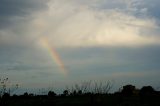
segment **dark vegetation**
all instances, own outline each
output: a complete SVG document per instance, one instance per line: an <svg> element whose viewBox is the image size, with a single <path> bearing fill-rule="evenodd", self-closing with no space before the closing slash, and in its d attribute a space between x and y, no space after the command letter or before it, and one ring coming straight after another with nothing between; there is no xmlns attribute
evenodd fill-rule
<svg viewBox="0 0 160 106"><path fill-rule="evenodd" d="M48 94L44 95L40 95L25 93L21 95L17 95L13 92L18 89L18 85L16 84L9 87L8 86L8 82L9 84L8 78L4 79L0 79L0 106L160 106L160 93L159 91L155 91L153 87L151 86L144 86L140 89L138 89L134 86L129 84L124 86L118 91L113 93L109 93L112 87L112 83L108 81L103 83L101 81L100 83L94 82L88 81L90 82L84 82L80 84L76 84L70 88L66 87L62 94L57 94L53 91L49 91ZM10 94L12 93L13 95Z"/></svg>

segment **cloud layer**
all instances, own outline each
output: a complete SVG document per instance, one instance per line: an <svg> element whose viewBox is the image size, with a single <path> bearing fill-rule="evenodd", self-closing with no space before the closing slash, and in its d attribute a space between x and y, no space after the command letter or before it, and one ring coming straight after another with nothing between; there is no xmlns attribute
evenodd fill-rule
<svg viewBox="0 0 160 106"><path fill-rule="evenodd" d="M160 28L158 24L157 15L153 15L157 12L152 5L155 5L155 8L158 8L156 4L159 1L155 0L153 1L156 3L150 4L150 0L144 3L143 0L138 1L136 0L114 0L110 2L109 0L104 0L100 1L96 0L90 1L80 0L68 0L70 1L62 0L53 0L46 3L42 0L41 1L35 0L23 1L17 0L11 1L6 0L1 3L1 14L0 22L2 23L0 26L0 36L2 40L1 42L8 43L16 43L18 42L23 44L26 40L36 40L33 42L38 42L41 36L45 36L49 38L51 43L57 46L83 47L94 46L140 46L158 44L160 39L158 35L160 32L158 31Z"/></svg>
<svg viewBox="0 0 160 106"><path fill-rule="evenodd" d="M153 32L159 28L158 24L156 24L157 20L147 15L149 14L148 9L145 4L141 1L134 0L128 1L121 0L109 2L108 0L96 1L98 0L88 1L70 0L66 2L65 0L61 0L59 1L55 0L48 3L49 5L49 10L43 14L39 14L41 15L36 19L33 22L36 28L34 29L40 29L41 33L45 35L42 36L47 36L54 45L61 46L81 47L96 46L142 46L146 45L159 44L160 39L156 32ZM150 34L146 34L145 32L146 31Z"/></svg>

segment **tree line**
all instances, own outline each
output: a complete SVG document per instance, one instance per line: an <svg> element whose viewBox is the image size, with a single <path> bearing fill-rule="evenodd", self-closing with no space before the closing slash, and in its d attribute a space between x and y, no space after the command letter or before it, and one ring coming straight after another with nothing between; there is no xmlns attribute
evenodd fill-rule
<svg viewBox="0 0 160 106"><path fill-rule="evenodd" d="M142 106L147 104L147 106L159 106L160 104L160 91L156 91L152 86L144 86L140 89L137 89L134 85L130 84L124 85L120 90L113 93L110 93L110 91L113 87L113 83L111 81L101 82L94 82L90 81L86 82L83 82L79 84L76 84L70 87L66 87L66 89L60 94L56 94L53 90L47 91L49 92L45 95L36 94L30 93L25 92L25 93L21 95L15 95L17 94L10 95L16 90L18 90L18 84L10 84L10 87L8 87L9 83L9 78L4 78L6 79L0 79L0 106L15 106L13 105L18 106L18 102L20 106L21 105L25 104L24 103L32 106L33 105L37 105L37 104L41 105L45 105L47 106L55 104L56 105L60 104L61 105L69 104L76 105L104 105L113 106L111 105L120 106Z"/></svg>

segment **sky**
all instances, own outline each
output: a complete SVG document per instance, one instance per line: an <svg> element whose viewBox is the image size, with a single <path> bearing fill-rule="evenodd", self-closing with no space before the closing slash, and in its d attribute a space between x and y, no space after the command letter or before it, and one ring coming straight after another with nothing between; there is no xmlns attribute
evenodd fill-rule
<svg viewBox="0 0 160 106"><path fill-rule="evenodd" d="M113 81L116 90L121 86L128 84L132 84L140 87L146 85L150 85L156 88L160 87L160 41L160 14L159 10L160 0L0 0L0 77L4 78L8 77L12 83L18 83L21 88L31 89L36 88L44 88L53 86L57 89L62 89L75 83L79 83L85 81Z"/></svg>

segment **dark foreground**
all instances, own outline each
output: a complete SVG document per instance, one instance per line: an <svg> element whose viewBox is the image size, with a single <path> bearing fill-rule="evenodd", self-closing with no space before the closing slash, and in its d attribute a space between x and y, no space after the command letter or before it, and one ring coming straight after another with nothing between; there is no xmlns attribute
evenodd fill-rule
<svg viewBox="0 0 160 106"><path fill-rule="evenodd" d="M1 99L0 106L160 106L160 96L155 96L139 97L137 96L125 97L118 95L100 95L96 94L98 95L91 95L73 96L57 96L53 97L43 96L18 97L12 97L5 99Z"/></svg>
<svg viewBox="0 0 160 106"><path fill-rule="evenodd" d="M159 91L155 91L151 86L145 86L140 89L136 89L135 86L131 85L125 85L120 91L110 94L107 92L103 92L103 89L98 89L103 87L96 87L96 88L95 92L91 92L82 90L81 89L77 90L73 90L72 92L68 90L64 90L63 94L61 94L57 95L54 91L49 91L47 95L40 95L28 94L27 92L22 95L14 95L10 96L10 93L8 93L4 92L3 95L0 96L0 106L160 106L160 93Z"/></svg>

